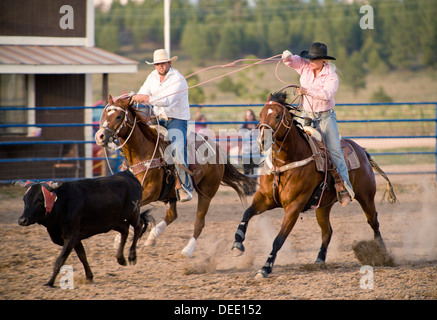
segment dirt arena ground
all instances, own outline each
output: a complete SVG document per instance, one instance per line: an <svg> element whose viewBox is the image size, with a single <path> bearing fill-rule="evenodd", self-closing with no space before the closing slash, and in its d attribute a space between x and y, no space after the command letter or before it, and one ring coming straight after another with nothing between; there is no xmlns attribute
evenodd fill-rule
<svg viewBox="0 0 437 320"><path fill-rule="evenodd" d="M254 275L266 260L282 220L282 210L277 209L253 218L249 226L245 242L246 252L242 257L233 258L230 250L236 229L245 208L233 190L222 187L212 202L205 227L192 258L181 258L180 252L192 234L196 201L179 205L179 218L164 231L154 248L139 244L137 265L123 267L117 264L113 244L116 232L98 235L83 241L94 276L93 283L86 283L82 265L73 251L66 263L74 268L74 289L60 289L59 275L53 289L43 286L51 275L53 264L61 249L51 241L44 227L39 225L24 227L18 226L17 221L23 210L22 189L2 187L0 191L0 300L45 299L165 299L197 300L210 299L249 300L338 299L353 300L372 299L429 300L437 298L437 191L433 176L409 177L391 176L400 204L393 206L386 202L380 203L385 185L378 179L377 205L382 233L388 249L394 258L396 265L391 267L373 266L373 288L362 288L363 278L371 273L361 270L362 265L354 255L352 244L361 240L371 240L374 235L356 201L347 207L334 206L331 218L334 234L328 251L327 262L325 268L316 268L313 263L321 243L320 230L313 212L303 213L279 254L272 274L266 279L255 279ZM151 212L158 223L162 219L166 208L160 207Z"/></svg>

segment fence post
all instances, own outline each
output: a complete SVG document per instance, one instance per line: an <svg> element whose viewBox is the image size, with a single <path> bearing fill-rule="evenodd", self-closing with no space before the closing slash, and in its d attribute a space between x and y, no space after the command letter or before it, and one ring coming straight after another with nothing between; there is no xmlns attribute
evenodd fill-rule
<svg viewBox="0 0 437 320"><path fill-rule="evenodd" d="M435 151L435 171L436 171L435 175L435 179L437 182L437 102L435 105Z"/></svg>

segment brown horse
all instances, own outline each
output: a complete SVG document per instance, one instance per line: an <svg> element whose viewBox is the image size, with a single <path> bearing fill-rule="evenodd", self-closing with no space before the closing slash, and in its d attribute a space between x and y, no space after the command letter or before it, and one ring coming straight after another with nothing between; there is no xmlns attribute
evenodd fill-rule
<svg viewBox="0 0 437 320"><path fill-rule="evenodd" d="M96 143L101 146L106 147L109 142L118 139L128 166L143 186L142 206L157 201L162 201L170 204L166 212L165 219L158 224L152 229L146 242L147 245L154 245L160 233L177 218L174 165L170 165L164 158L163 149L168 145L157 131L148 125L150 118L151 109L149 107L147 116L134 108L131 96L121 96L115 100L109 95L109 104L102 112L100 129L95 134ZM245 196L244 190L255 191L256 181L240 173L229 161L228 157L223 156L223 150L214 144L215 149L210 160L190 168L191 173L196 173L193 177L193 183L198 195L197 213L193 236L182 251L183 256L192 256L197 239L200 235L205 223L205 217L211 201L221 184L232 187L242 200Z"/></svg>
<svg viewBox="0 0 437 320"><path fill-rule="evenodd" d="M286 104L286 93L279 92L271 96L260 113L260 139L268 128L272 130L272 152L276 154L273 161L274 168L279 169L274 173L260 175L260 188L255 194L251 205L244 213L242 220L238 227L232 249L235 256L240 255L244 252L243 243L249 220L255 215L279 207L284 208L285 214L280 231L274 241L272 250L264 266L258 271L257 276L267 277L272 271L276 256L295 224L301 212L308 209L308 204L313 193L325 180L325 174L317 171L312 150L302 131L290 112L290 105ZM348 172L355 194L355 198L361 206L374 233L374 237L385 250L384 243L380 233L374 199L376 191L376 184L372 168L380 173L386 179L391 202L395 203L396 199L388 179L366 151L353 141L348 140L349 144L354 148L361 164L359 168ZM332 207L337 200L336 190L330 178L331 182L325 190L316 210L316 217L322 232L322 244L317 257L316 263L325 263L327 250L332 234L332 229L329 219L329 215Z"/></svg>

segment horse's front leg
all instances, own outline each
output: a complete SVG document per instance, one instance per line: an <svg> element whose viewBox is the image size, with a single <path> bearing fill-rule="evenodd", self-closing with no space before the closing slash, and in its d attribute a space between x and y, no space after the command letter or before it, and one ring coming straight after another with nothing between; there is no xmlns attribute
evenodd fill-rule
<svg viewBox="0 0 437 320"><path fill-rule="evenodd" d="M204 227L205 223L205 217L208 211L209 206L211 201L211 199L199 193L198 196L198 203L196 220L195 222L193 236L188 242L186 246L181 250L181 255L187 257L191 257L193 254L197 241L197 240L201 233Z"/></svg>
<svg viewBox="0 0 437 320"><path fill-rule="evenodd" d="M261 277L265 278L272 272L274 263L278 252L281 248L285 241L287 237L293 228L299 216L299 214L303 208L303 206L298 206L295 204L290 204L285 210L285 214L280 231L273 243L273 247L271 252L266 262L262 268L258 271L256 277Z"/></svg>
<svg viewBox="0 0 437 320"><path fill-rule="evenodd" d="M269 209L268 205L272 202L270 198L266 197L262 192L258 190L255 194L251 206L244 212L243 217L239 225L235 234L235 240L231 249L234 257L240 256L244 253L245 249L243 243L247 229L248 223L250 219L254 216L263 212Z"/></svg>
<svg viewBox="0 0 437 320"><path fill-rule="evenodd" d="M146 246L152 246L156 244L156 240L159 235L165 230L168 225L174 221L177 217L176 202L172 202L169 209L167 209L165 219L153 227L149 234L149 235L145 243Z"/></svg>

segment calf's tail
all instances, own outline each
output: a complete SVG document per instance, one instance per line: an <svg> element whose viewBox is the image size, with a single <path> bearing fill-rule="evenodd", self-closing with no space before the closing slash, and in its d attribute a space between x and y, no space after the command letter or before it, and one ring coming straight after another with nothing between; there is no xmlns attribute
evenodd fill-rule
<svg viewBox="0 0 437 320"><path fill-rule="evenodd" d="M149 224L155 225L155 221L152 215L150 215L151 210L152 211L151 207L150 209L147 209L140 213L140 218L143 223L143 227L141 233L140 232L140 237L147 231Z"/></svg>

